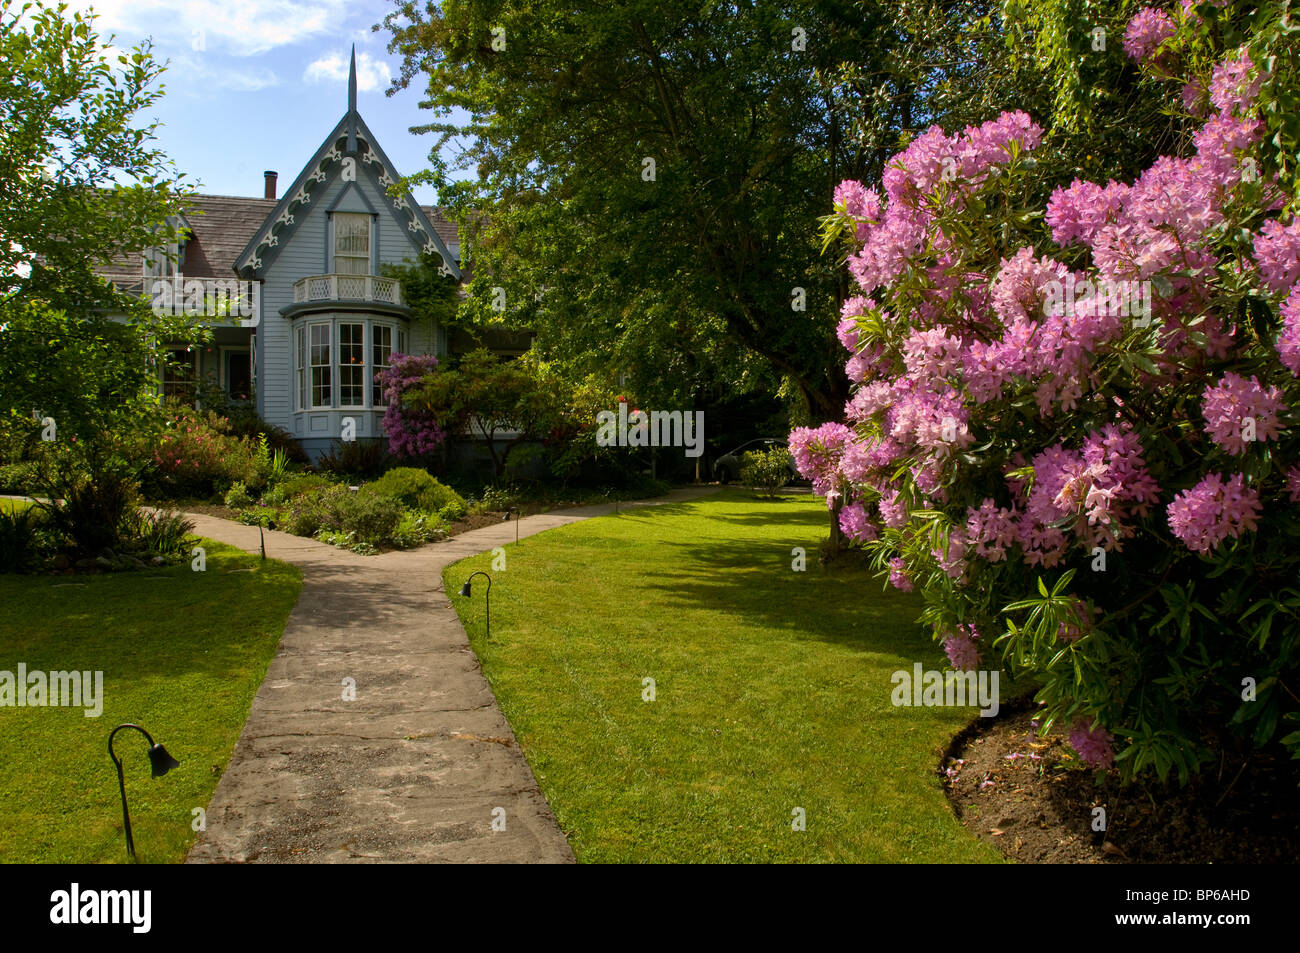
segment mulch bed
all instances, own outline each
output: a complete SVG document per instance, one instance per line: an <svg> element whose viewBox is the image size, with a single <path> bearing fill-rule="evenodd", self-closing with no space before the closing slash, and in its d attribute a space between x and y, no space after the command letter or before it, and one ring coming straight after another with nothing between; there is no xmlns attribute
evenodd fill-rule
<svg viewBox="0 0 1300 953"><path fill-rule="evenodd" d="M956 815L967 828L1011 859L1024 863L1295 863L1300 854L1300 763L1276 754L1256 753L1244 764L1210 765L1184 789L1155 782L1122 787L1115 776L1105 775L1099 785L1094 771L1084 768L1061 730L1039 738L1034 707L1020 710L1005 708L1002 717L978 720L955 740L940 769ZM1093 831L1094 807L1105 807L1106 830Z"/></svg>

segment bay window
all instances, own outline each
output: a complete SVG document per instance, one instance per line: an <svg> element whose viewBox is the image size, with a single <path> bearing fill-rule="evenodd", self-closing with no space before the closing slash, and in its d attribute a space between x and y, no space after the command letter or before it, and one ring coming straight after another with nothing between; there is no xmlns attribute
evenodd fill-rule
<svg viewBox="0 0 1300 953"><path fill-rule="evenodd" d="M394 323L348 316L325 320L304 321L294 329L294 377L298 410L353 409L384 407L384 397L373 376L390 366L392 354L406 351L406 331Z"/></svg>

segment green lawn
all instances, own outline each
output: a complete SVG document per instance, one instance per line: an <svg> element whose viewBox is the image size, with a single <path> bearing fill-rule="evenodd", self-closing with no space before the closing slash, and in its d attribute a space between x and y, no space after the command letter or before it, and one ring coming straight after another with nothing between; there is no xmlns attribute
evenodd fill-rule
<svg viewBox="0 0 1300 953"><path fill-rule="evenodd" d="M452 597L495 692L578 859L588 862L759 861L994 862L1001 856L969 835L949 810L935 769L948 740L977 713L974 708L895 708L890 674L920 661L928 668L947 668L942 653L915 622L920 601L882 588L860 567L821 568L815 559L828 527L824 504L807 496L762 502L739 490L698 501L623 511L621 515L585 521L506 547L507 570L492 571L490 554L462 561L443 573L448 593L456 593L472 569L492 573L492 638L483 637L484 580L476 578L472 599ZM809 553L806 572L793 572L791 549L799 545ZM805 810L806 831L792 831L793 809ZM655 678L656 700L642 701L645 677Z"/></svg>
<svg viewBox="0 0 1300 953"><path fill-rule="evenodd" d="M180 768L160 779L151 779L143 736L130 730L119 733L114 747L123 761L137 853L141 862L180 862L195 838L193 808L205 808L227 763L300 589L300 573L289 564L261 559L206 539L207 571L194 573L188 563L163 570L106 575L0 576L0 670L16 673L20 661L29 671L102 670L104 699L101 717L86 717L82 708L0 707L0 858L7 862L121 862L126 859L116 772L105 748L109 732L121 722L140 723L181 762Z"/></svg>

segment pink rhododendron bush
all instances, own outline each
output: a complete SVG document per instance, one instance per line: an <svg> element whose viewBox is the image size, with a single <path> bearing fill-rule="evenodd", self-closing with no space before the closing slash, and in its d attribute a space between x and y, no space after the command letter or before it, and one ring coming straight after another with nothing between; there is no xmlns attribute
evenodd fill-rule
<svg viewBox="0 0 1300 953"><path fill-rule="evenodd" d="M413 393L437 367L437 358L431 355L412 355L393 353L390 357L390 366L376 374L375 381L379 384L386 407L383 423L384 430L388 437L390 452L396 456L407 458L416 458L433 452L446 439L446 432L434 412L419 400L419 395Z"/></svg>
<svg viewBox="0 0 1300 953"><path fill-rule="evenodd" d="M894 158L877 189L847 180L837 188L830 233L850 236L849 270L861 293L845 304L839 330L855 389L842 422L794 431L789 442L800 469L840 510L840 529L868 550L886 585L923 594L924 617L956 669L1005 666L1037 678L1050 725L1062 725L1083 762L1186 778L1224 751L1282 743L1299 749L1300 576L1300 228L1274 179L1259 174L1258 68L1242 51L1199 78L1198 131L1178 154L1161 157L1133 182L1063 182L1044 209L1021 206L1043 130L1019 111L955 133L932 127ZM1151 57L1170 34L1169 15L1147 12L1135 21L1125 48L1134 57Z"/></svg>

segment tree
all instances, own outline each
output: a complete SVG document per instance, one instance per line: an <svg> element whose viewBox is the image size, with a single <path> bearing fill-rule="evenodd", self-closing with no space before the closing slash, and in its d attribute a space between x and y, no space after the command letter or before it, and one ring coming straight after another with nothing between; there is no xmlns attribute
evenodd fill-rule
<svg viewBox="0 0 1300 953"><path fill-rule="evenodd" d="M496 478L503 476L512 453L521 445L546 439L560 424L566 408L564 385L554 376L523 360L503 361L486 349L478 349L466 355L455 369L430 372L401 397L404 405L427 411L448 432L465 432L484 441L492 460ZM505 432L513 433L499 450L497 444Z"/></svg>
<svg viewBox="0 0 1300 953"><path fill-rule="evenodd" d="M117 58L116 70L93 27L93 16L33 2L18 6L6 0L0 10L0 423L11 449L41 450L46 495L67 505L46 504L75 540L86 546L115 538L142 463L130 453L146 429L157 424L155 341L198 339L182 320L155 316L143 302L123 294L94 271L127 251L166 241L172 232L166 220L179 209L186 189L159 151L150 147L153 126L136 127L133 116L162 94L149 88L163 69L152 60L148 43Z"/></svg>
<svg viewBox="0 0 1300 953"><path fill-rule="evenodd" d="M150 146L155 126L135 126L134 116L160 98L163 87L151 88L164 67L153 61L149 42L118 56L115 66L93 26L93 16L35 2L4 0L0 10L0 302L41 299L79 314L98 307L118 311L125 302L94 271L123 253L170 240L166 217L175 213L187 188L161 152Z"/></svg>
<svg viewBox="0 0 1300 953"><path fill-rule="evenodd" d="M595 371L619 375L649 402L689 402L713 383L738 391L776 391L781 382L818 417L838 413L848 386L833 358L830 321L847 286L819 250L814 223L839 179L862 175L887 152L869 153L847 135L836 68L847 59L884 71L896 40L887 5L804 0L778 4L699 4L649 2L579 9L560 4L453 0L433 7L404 2L385 22L404 61L398 87L422 80L437 120L416 130L443 134L420 181L432 182L469 232L466 245L475 270L467 305L477 321L506 321L536 330L539 353L560 363L573 380ZM466 140L458 161L444 162L438 150L452 136ZM446 121L454 108L471 113L462 126ZM456 183L455 171L475 170L475 181Z"/></svg>

